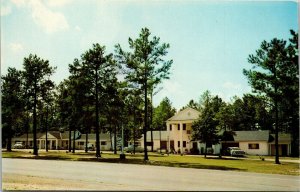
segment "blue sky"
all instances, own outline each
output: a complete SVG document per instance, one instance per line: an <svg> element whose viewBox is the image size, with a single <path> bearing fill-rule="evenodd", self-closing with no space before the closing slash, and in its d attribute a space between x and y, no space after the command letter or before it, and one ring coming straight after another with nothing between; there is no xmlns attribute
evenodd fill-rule
<svg viewBox="0 0 300 192"><path fill-rule="evenodd" d="M294 2L283 1L279 2L271 1L181 1L177 0L171 1L132 1L70 0L1 0L1 73L5 74L8 67L22 68L23 58L33 53L44 59L49 59L51 66L57 66L57 70L52 79L57 83L69 75L68 66L75 58L79 58L82 53L91 48L93 43L99 43L106 46L108 52L114 52L114 46L119 42L123 48L128 46L128 37L136 38L143 26L149 28L152 34L161 38L161 42L170 43L170 48L167 58L174 61L171 71L170 80L166 80L160 85L164 88L153 98L156 105L166 96L170 99L174 106L178 109L185 105L192 99L198 101L200 95L206 90L218 95L228 102L234 95L241 96L252 91L246 79L242 73L243 68L252 68L247 62L248 55L255 52L263 40L269 40L275 37L285 39L290 38L289 29L298 30L298 4Z"/></svg>

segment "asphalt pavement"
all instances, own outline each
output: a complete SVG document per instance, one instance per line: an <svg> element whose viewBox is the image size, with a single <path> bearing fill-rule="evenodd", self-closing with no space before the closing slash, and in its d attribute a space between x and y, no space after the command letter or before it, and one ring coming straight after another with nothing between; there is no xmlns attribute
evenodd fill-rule
<svg viewBox="0 0 300 192"><path fill-rule="evenodd" d="M264 174L235 171L226 171L186 168L180 168L157 166L125 164L107 163L71 161L43 160L16 159L2 158L2 172L3 186L6 186L7 177L13 175L13 181L9 184L21 182L22 178L28 177L30 182L34 182L43 189L42 184L47 183L48 190L60 189L65 190L71 189L92 190L176 190L174 191L183 190L207 191L211 190L216 191L220 190L225 191L280 191L300 191L299 176L294 176L270 174ZM43 183L38 183L41 180L35 178L43 179ZM67 182L70 185L62 185Z"/></svg>

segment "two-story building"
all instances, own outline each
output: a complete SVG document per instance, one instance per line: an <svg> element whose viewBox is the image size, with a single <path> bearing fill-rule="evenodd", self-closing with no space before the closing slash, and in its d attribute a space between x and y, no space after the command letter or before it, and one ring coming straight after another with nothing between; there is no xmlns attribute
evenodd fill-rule
<svg viewBox="0 0 300 192"><path fill-rule="evenodd" d="M198 144L197 141L193 142L191 137L192 131L192 126L193 122L199 118L200 112L194 109L188 107L181 111L180 111L172 117L167 120L166 122L167 130L168 150L171 152L182 153L189 152L193 148L198 148Z"/></svg>

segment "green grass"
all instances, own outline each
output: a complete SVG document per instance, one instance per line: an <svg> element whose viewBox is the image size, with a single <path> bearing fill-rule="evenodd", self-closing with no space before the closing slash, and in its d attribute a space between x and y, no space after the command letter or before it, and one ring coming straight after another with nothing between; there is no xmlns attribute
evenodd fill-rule
<svg viewBox="0 0 300 192"><path fill-rule="evenodd" d="M101 153L101 158L97 159L95 156L95 152L83 153L85 152L67 153L64 151L50 151L52 152L39 151L39 156L35 156L28 152L19 150L19 151L8 152L4 151L2 153L2 158L16 158L39 159L65 160L78 161L86 161L103 162L116 163L139 164L156 165L160 166L179 167L193 168L204 169L227 170L241 171L261 173L277 174L292 175L299 175L299 164L297 163L282 162L280 165L275 165L273 161L263 161L257 160L256 161L254 157L250 157L250 159L243 158L233 159L220 158L211 156L211 157L206 158L198 156L191 156L169 155L171 156L156 154L158 153L149 153L149 161L144 162L142 153L136 154L126 154L126 160L119 160L119 154L105 153Z"/></svg>

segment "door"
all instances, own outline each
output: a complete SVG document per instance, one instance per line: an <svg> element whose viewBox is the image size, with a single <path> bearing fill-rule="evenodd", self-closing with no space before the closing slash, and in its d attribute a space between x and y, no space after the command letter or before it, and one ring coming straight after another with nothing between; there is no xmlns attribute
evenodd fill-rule
<svg viewBox="0 0 300 192"><path fill-rule="evenodd" d="M167 149L167 141L161 141L160 145L161 147L161 149Z"/></svg>
<svg viewBox="0 0 300 192"><path fill-rule="evenodd" d="M288 145L286 144L282 144L281 146L282 152L282 156L287 156L288 154L287 153L288 149Z"/></svg>
<svg viewBox="0 0 300 192"><path fill-rule="evenodd" d="M173 152L175 150L174 145L174 140L171 140L170 143L170 152Z"/></svg>

